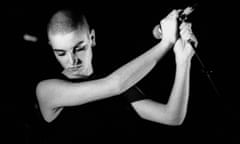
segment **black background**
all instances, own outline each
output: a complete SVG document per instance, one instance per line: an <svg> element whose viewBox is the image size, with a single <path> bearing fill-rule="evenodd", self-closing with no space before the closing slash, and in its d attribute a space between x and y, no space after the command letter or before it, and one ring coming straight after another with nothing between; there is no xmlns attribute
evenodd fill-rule
<svg viewBox="0 0 240 144"><path fill-rule="evenodd" d="M183 8L196 2L187 0L176 3L172 1L161 3L160 2L138 3L109 2L98 4L78 2L68 4L64 3L54 3L54 4L34 2L22 5L16 8L9 8L7 12L7 18L4 22L9 30L6 41L8 46L7 51L9 57L4 57L8 75L12 79L6 83L9 101L6 107L9 120L11 140L26 142L30 140L41 141L35 135L43 132L36 132L38 123L35 119L35 105L36 101L35 94L35 87L40 80L54 77L54 71L59 72L61 71L59 64L56 61L47 42L46 25L51 15L57 10L66 6L71 6L78 7L84 10L90 23L96 32L96 40L97 46L93 49L95 70L102 76L109 74L122 65L154 46L158 41L153 38L152 34L152 30L155 25L174 8ZM201 142L205 143L219 141L230 142L232 133L230 130L235 125L231 118L232 113L233 85L230 72L233 67L231 52L225 49L229 49L229 45L224 43L226 36L226 29L223 24L224 10L217 4L203 3L197 2L200 4L189 19L193 24L193 30L199 42L198 52L205 64L213 70L212 77L220 93L220 96L216 95L211 86L207 78L201 70L201 68L195 56L193 59L191 73L190 96L187 115L183 125L176 127L166 126L151 122L143 121L143 126L145 131L149 131L146 137L154 141L172 142L176 140L190 143ZM146 95L157 101L164 103L167 101L174 78L174 71L175 69L173 52L171 50L159 63L155 69L138 84ZM33 35L38 37L38 42L34 43L24 41L23 36L25 33ZM228 8L226 4L224 8Z"/></svg>

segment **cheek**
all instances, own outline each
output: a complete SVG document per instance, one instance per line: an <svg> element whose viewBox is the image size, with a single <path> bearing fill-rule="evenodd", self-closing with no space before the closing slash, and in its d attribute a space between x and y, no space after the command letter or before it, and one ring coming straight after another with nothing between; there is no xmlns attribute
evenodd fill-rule
<svg viewBox="0 0 240 144"><path fill-rule="evenodd" d="M64 68L67 67L68 61L68 57L64 56L66 57L62 57L56 56L58 61L59 61L59 62Z"/></svg>
<svg viewBox="0 0 240 144"><path fill-rule="evenodd" d="M91 51L87 51L86 54L86 58L85 56L86 62L86 63L90 64L92 59L92 55Z"/></svg>
<svg viewBox="0 0 240 144"><path fill-rule="evenodd" d="M90 60L92 59L92 52L90 48L86 53L88 54L86 54L88 58L88 60Z"/></svg>
<svg viewBox="0 0 240 144"><path fill-rule="evenodd" d="M77 53L78 60L79 58L82 62L83 63L86 65L88 65L90 62L91 64L92 54L90 50L86 50L88 51L84 51Z"/></svg>
<svg viewBox="0 0 240 144"><path fill-rule="evenodd" d="M77 59L80 59L84 64L87 59L88 55L86 51L84 52L80 52L75 55L79 58Z"/></svg>

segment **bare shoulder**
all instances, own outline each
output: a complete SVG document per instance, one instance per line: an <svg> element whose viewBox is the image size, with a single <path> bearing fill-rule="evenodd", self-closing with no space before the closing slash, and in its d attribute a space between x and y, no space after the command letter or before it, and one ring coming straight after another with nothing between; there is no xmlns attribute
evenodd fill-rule
<svg viewBox="0 0 240 144"><path fill-rule="evenodd" d="M42 81L41 81L37 84L36 89L36 93L37 99L40 105L48 101L50 95L48 94L47 94L50 88L49 88L51 84L52 86L53 81L51 80L44 80Z"/></svg>
<svg viewBox="0 0 240 144"><path fill-rule="evenodd" d="M47 80L43 80L38 83L36 87L36 93L38 100L40 100L49 99L51 95L50 92L54 90L53 88L65 83L63 80L57 79L49 79Z"/></svg>
<svg viewBox="0 0 240 144"><path fill-rule="evenodd" d="M41 81L37 84L36 91L36 95L40 109L42 115L45 121L50 122L54 120L60 113L63 108L56 108L52 107L51 103L53 96L52 98L51 89L52 85L59 83L62 80L53 79L49 79L51 80L45 80Z"/></svg>

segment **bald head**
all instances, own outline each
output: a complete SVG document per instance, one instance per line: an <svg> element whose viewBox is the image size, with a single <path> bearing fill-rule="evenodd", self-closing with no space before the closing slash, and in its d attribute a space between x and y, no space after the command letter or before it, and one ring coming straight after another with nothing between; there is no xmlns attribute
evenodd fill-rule
<svg viewBox="0 0 240 144"><path fill-rule="evenodd" d="M89 30L89 26L85 17L82 13L72 11L68 10L61 10L54 14L50 20L49 24L48 25L48 34L54 35L55 34L66 34L66 33Z"/></svg>

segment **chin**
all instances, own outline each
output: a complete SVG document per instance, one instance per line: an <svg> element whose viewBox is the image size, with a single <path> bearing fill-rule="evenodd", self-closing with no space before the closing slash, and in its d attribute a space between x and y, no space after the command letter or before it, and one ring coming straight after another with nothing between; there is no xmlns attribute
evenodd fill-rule
<svg viewBox="0 0 240 144"><path fill-rule="evenodd" d="M75 72L69 73L65 73L63 70L63 74L70 79L80 79L87 78L93 74L93 69L91 68L89 69L87 69Z"/></svg>
<svg viewBox="0 0 240 144"><path fill-rule="evenodd" d="M76 75L64 75L70 79L83 79L89 77L85 75L78 75L74 74Z"/></svg>

